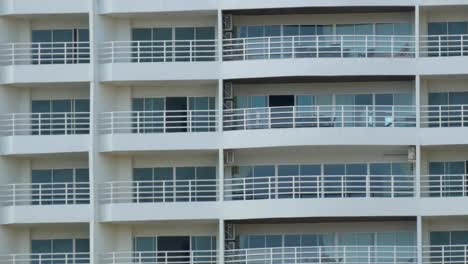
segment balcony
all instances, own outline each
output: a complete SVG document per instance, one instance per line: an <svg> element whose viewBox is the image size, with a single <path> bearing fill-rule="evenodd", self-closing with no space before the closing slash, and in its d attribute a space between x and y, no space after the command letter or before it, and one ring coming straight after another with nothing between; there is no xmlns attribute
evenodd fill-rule
<svg viewBox="0 0 468 264"><path fill-rule="evenodd" d="M301 264L304 263L336 263L349 264L353 263L366 264L388 264L386 263L400 264L417 263L417 248L413 246L316 246L312 247L286 247L264 248L256 248L242 249L226 250L225 255L225 264L250 264L287 263Z"/></svg>
<svg viewBox="0 0 468 264"><path fill-rule="evenodd" d="M89 112L49 112L45 113L17 113L5 114L0 117L0 133L2 136L3 145L2 154L20 154L74 152L83 152L88 151L89 120L90 116Z"/></svg>
<svg viewBox="0 0 468 264"><path fill-rule="evenodd" d="M34 43L10 43L0 45L0 65L5 66L1 69L5 71L4 78L1 82L6 84L21 83L60 82L86 82L90 81L89 63L90 63L90 42L36 42Z"/></svg>
<svg viewBox="0 0 468 264"><path fill-rule="evenodd" d="M32 220L34 223L49 222L88 222L90 215L90 188L89 183L83 182L67 183L38 183L12 184L1 186L1 193L0 197L6 217L4 220L7 223L31 223Z"/></svg>
<svg viewBox="0 0 468 264"><path fill-rule="evenodd" d="M105 209L104 221L123 221L140 220L169 219L190 219L195 216L200 219L214 219L218 215L216 211L219 210L217 203L218 199L218 181L215 179L199 179L195 180L172 180L150 181L128 181L110 182L104 183L101 187L101 201ZM165 212L164 215L160 215L161 210Z"/></svg>
<svg viewBox="0 0 468 264"><path fill-rule="evenodd" d="M222 76L227 79L281 76L308 76L312 73L325 76L368 75L407 75L415 72L414 61L409 59L415 57L415 37L404 35L390 35L386 36L372 35L313 35L309 36L289 36L223 39L223 59L225 63ZM258 70L249 73L250 66Z"/></svg>
<svg viewBox="0 0 468 264"><path fill-rule="evenodd" d="M216 40L176 40L174 41L116 41L106 42L101 45L101 56L100 61L104 70L103 73L102 81L140 81L171 80L213 80L218 79L219 64L217 63L218 57Z"/></svg>
<svg viewBox="0 0 468 264"><path fill-rule="evenodd" d="M190 250L188 251L145 251L123 252L115 252L104 254L102 262L104 264L123 264L136 263L140 264L147 263L159 263L196 264L194 263L203 264L217 264L217 250Z"/></svg>
<svg viewBox="0 0 468 264"><path fill-rule="evenodd" d="M321 106L291 106L236 109L224 111L224 129L227 139L228 146L234 148L243 147L243 142L246 146L259 145L271 146L280 142L287 145L328 144L344 145L351 144L361 144L378 145L392 142L396 145L400 145L405 142L412 145L416 136L416 107L408 105L402 106L380 106L325 105ZM284 137L285 129L289 129L287 138ZM246 136L250 136L253 140L245 140ZM260 130L269 129L267 133Z"/></svg>
<svg viewBox="0 0 468 264"><path fill-rule="evenodd" d="M464 66L468 61L468 35L427 35L421 37L420 42L421 70L420 68L421 74L425 74L429 75L434 74L467 74L468 72Z"/></svg>
<svg viewBox="0 0 468 264"><path fill-rule="evenodd" d="M225 200L229 200L233 201L244 200L281 199L311 199L334 198L374 198L379 197L384 198L415 197L415 176L411 175L328 175L317 175L303 176L280 176L245 178L237 178L225 179Z"/></svg>
<svg viewBox="0 0 468 264"><path fill-rule="evenodd" d="M421 106L420 110L421 120L421 127L424 128L421 134L421 140L423 145L444 145L467 144L468 140L466 137L466 129L468 126L468 105L429 105L427 106Z"/></svg>
<svg viewBox="0 0 468 264"><path fill-rule="evenodd" d="M120 151L166 149L216 149L218 145L217 131L218 115L216 110L169 110L165 111L130 111L106 112L101 114L101 125L100 130L104 139L101 146L101 151Z"/></svg>
<svg viewBox="0 0 468 264"><path fill-rule="evenodd" d="M421 177L421 196L424 197L468 197L468 175L462 174L445 174L443 175L428 175Z"/></svg>
<svg viewBox="0 0 468 264"><path fill-rule="evenodd" d="M431 246L423 246L422 250L423 258L423 264L449 264L468 263L468 245L435 245Z"/></svg>
<svg viewBox="0 0 468 264"><path fill-rule="evenodd" d="M73 263L80 264L90 264L90 255L88 251L88 253L82 252L84 253L46 253L28 254L24 253L4 255L0 255L0 262L7 264L25 264L27 263L44 264Z"/></svg>

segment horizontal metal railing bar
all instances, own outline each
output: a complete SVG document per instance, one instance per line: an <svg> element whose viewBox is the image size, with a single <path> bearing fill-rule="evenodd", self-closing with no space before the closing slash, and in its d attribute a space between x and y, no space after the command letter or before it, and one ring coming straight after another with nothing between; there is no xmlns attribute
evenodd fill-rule
<svg viewBox="0 0 468 264"><path fill-rule="evenodd" d="M228 178L224 180L224 194L225 198L240 199L244 200L257 197L259 199L274 199L281 198L287 195L296 198L305 195L314 195L315 198L328 198L327 195L338 195L342 197L346 197L353 194L368 197L374 197L374 195L388 195L392 197L411 197L415 196L415 175L301 175L299 176L277 176L245 178Z"/></svg>
<svg viewBox="0 0 468 264"><path fill-rule="evenodd" d="M133 62L140 63L145 62L192 61L213 61L217 60L218 53L217 48L217 39L211 40L155 40L117 41L103 42L100 47L101 51L100 62L105 63Z"/></svg>
<svg viewBox="0 0 468 264"><path fill-rule="evenodd" d="M54 204L66 204L89 203L90 199L90 184L86 182L70 182L66 183L34 183L28 184L24 183L16 184L9 184L0 186L0 198L3 204L16 206L17 205L27 205L34 204L32 205Z"/></svg>
<svg viewBox="0 0 468 264"><path fill-rule="evenodd" d="M100 188L101 201L105 203L117 203L134 202L132 203L146 202L149 200L153 200L153 202L157 202L161 200L164 202L178 202L185 199L197 201L200 200L211 200L216 201L218 196L218 179L182 180L175 180L143 181L130 181L108 182L101 185Z"/></svg>
<svg viewBox="0 0 468 264"><path fill-rule="evenodd" d="M123 252L116 252L106 253L102 255L102 262L106 264L129 263L149 263L147 262L155 263L153 262L168 264L214 264L218 263L218 254L216 250L192 250L188 251L145 251Z"/></svg>
<svg viewBox="0 0 468 264"><path fill-rule="evenodd" d="M89 133L90 119L90 112L47 112L45 113L18 113L0 114L0 134L6 136L25 135L40 134L38 135L49 134L64 134Z"/></svg>
<svg viewBox="0 0 468 264"><path fill-rule="evenodd" d="M101 113L100 131L105 134L122 133L142 133L161 132L166 133L173 132L177 130L186 130L186 132L213 132L217 130L219 112L216 110L172 110L167 111L125 111L107 112Z"/></svg>
<svg viewBox="0 0 468 264"><path fill-rule="evenodd" d="M5 65L16 65L39 64L65 64L88 63L90 62L90 53L91 51L90 42L86 41L71 41L69 42L54 42L6 43L0 44L0 64Z"/></svg>
<svg viewBox="0 0 468 264"><path fill-rule="evenodd" d="M414 36L399 35L310 35L306 36L280 36L258 37L223 39L223 58L226 60L237 60L260 59L316 57L414 57L416 50L415 45L416 41Z"/></svg>

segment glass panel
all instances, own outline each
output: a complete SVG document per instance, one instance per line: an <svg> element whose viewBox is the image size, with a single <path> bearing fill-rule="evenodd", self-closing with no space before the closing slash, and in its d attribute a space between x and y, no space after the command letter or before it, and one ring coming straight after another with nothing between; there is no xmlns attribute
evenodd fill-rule
<svg viewBox="0 0 468 264"><path fill-rule="evenodd" d="M32 170L31 174L32 178L31 180L32 184L32 200L31 204L36 205L52 204L52 185L44 183L52 183L52 170Z"/></svg>
<svg viewBox="0 0 468 264"><path fill-rule="evenodd" d="M154 28L152 30L153 50L152 48L153 56L153 62L168 62L174 60L174 47L175 43L173 40L173 28Z"/></svg>
<svg viewBox="0 0 468 264"><path fill-rule="evenodd" d="M31 240L31 253L35 254L44 253L52 253L52 241L50 240Z"/></svg>
<svg viewBox="0 0 468 264"><path fill-rule="evenodd" d="M215 31L214 27L196 27L195 30L195 36L197 41L195 43L194 51L195 61L215 61Z"/></svg>
<svg viewBox="0 0 468 264"><path fill-rule="evenodd" d="M79 204L88 204L89 202L90 197L89 190L89 169L87 168L85 169L76 169L75 172L75 177L76 185L75 183L76 188L75 193L76 197L76 203Z"/></svg>
<svg viewBox="0 0 468 264"><path fill-rule="evenodd" d="M52 44L48 43L52 41L52 30L32 30L32 40L33 44L31 45L32 51L32 64L52 64L52 58L51 54L52 50Z"/></svg>
<svg viewBox="0 0 468 264"><path fill-rule="evenodd" d="M254 167L253 172L253 176L251 189L253 189L253 199L267 199L271 196L270 190L274 181L275 177L275 165L258 165ZM250 189L249 187L246 188Z"/></svg>
<svg viewBox="0 0 468 264"><path fill-rule="evenodd" d="M156 168L153 168L153 178L154 182L151 186L153 187L152 192L154 202L170 202L174 201L175 192L174 194L175 183L173 182L174 178L173 171L174 169L170 167L160 167Z"/></svg>
<svg viewBox="0 0 468 264"><path fill-rule="evenodd" d="M323 186L324 197L343 197L344 193L344 187L341 183L344 181L345 173L345 164L323 164L324 171Z"/></svg>
<svg viewBox="0 0 468 264"><path fill-rule="evenodd" d="M195 168L193 167L180 167L176 168L176 186L175 190L176 194L176 201L190 201L192 195L191 191L191 187L190 187L195 179Z"/></svg>
<svg viewBox="0 0 468 264"><path fill-rule="evenodd" d="M391 197L391 163L375 163L370 165L370 187L371 197Z"/></svg>
<svg viewBox="0 0 468 264"><path fill-rule="evenodd" d="M345 189L345 193L346 197L366 197L366 184L367 168L367 164L347 164L346 166Z"/></svg>
<svg viewBox="0 0 468 264"><path fill-rule="evenodd" d="M192 61L194 56L194 51L191 47L193 46L192 40L196 39L195 38L195 28L189 27L182 27L180 28L175 28L175 37L176 41L175 56L175 60L178 61Z"/></svg>
<svg viewBox="0 0 468 264"><path fill-rule="evenodd" d="M299 198L300 196L299 188L300 184L299 171L299 165L278 165L278 184L277 188L278 192L278 198ZM270 187L272 184L270 181Z"/></svg>
<svg viewBox="0 0 468 264"><path fill-rule="evenodd" d="M197 180L194 187L193 185L191 190L195 192L195 197L191 197L193 201L216 201L216 167L196 167L196 178Z"/></svg>
<svg viewBox="0 0 468 264"><path fill-rule="evenodd" d="M62 30L52 30L52 39L53 43L51 52L54 54L52 56L54 64L62 64L66 62L68 63L72 63L74 47L73 48L74 44L69 42L73 42L73 30L69 29Z"/></svg>

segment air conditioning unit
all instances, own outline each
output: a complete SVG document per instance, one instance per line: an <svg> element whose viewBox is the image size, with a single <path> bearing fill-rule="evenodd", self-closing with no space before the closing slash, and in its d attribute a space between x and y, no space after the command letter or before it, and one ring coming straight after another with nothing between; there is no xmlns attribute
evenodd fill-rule
<svg viewBox="0 0 468 264"><path fill-rule="evenodd" d="M409 146L408 149L408 161L411 162L416 162L416 147L414 146Z"/></svg>
<svg viewBox="0 0 468 264"><path fill-rule="evenodd" d="M223 35L223 40L231 40L233 37L233 33L231 32L224 32ZM230 45L226 46L229 47L233 47Z"/></svg>
<svg viewBox="0 0 468 264"><path fill-rule="evenodd" d="M233 18L231 14L225 14L227 15L223 15L223 30L226 31L232 31L233 29L233 22L232 24Z"/></svg>
<svg viewBox="0 0 468 264"><path fill-rule="evenodd" d="M225 150L224 153L224 159L225 165L231 165L235 164L235 158L234 151L232 150Z"/></svg>
<svg viewBox="0 0 468 264"><path fill-rule="evenodd" d="M235 240L236 234L235 225L231 223L226 223L225 226L225 240Z"/></svg>
<svg viewBox="0 0 468 264"><path fill-rule="evenodd" d="M236 249L236 241L226 241L225 244L225 249L228 250L232 250Z"/></svg>
<svg viewBox="0 0 468 264"><path fill-rule="evenodd" d="M225 110L233 110L234 104L232 100L225 100L223 104L224 111Z"/></svg>
<svg viewBox="0 0 468 264"><path fill-rule="evenodd" d="M224 100L228 100L233 99L233 84L230 82L225 82L223 88L223 96Z"/></svg>

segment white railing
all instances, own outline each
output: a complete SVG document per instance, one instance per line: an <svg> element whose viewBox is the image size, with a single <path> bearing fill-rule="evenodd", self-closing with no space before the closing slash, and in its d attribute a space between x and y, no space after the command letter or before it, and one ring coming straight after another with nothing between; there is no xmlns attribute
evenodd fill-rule
<svg viewBox="0 0 468 264"><path fill-rule="evenodd" d="M215 201L217 200L217 193L218 188L216 179L208 180L200 180L172 180L150 181L132 181L110 182L104 183L101 188L101 201L104 203L157 203L180 202L192 202Z"/></svg>
<svg viewBox="0 0 468 264"><path fill-rule="evenodd" d="M223 39L223 60L275 59L292 58L370 58L374 57L405 58L410 58L415 56L415 37L402 35L312 35L308 36L281 36Z"/></svg>
<svg viewBox="0 0 468 264"><path fill-rule="evenodd" d="M50 183L16 184L11 184L0 186L0 199L2 203L7 206L36 205L72 204L88 204L90 199L90 187L88 182L73 182L71 183Z"/></svg>
<svg viewBox="0 0 468 264"><path fill-rule="evenodd" d="M415 106L370 106L322 105L320 106L299 106L277 107L247 108L224 110L224 130L266 129L273 128L289 128L312 127L416 127L416 110Z"/></svg>
<svg viewBox="0 0 468 264"><path fill-rule="evenodd" d="M225 200L245 200L268 199L303 198L335 198L372 197L414 197L414 192L415 176L411 175L348 175L344 176L338 175L304 175L300 176L278 176L246 178L229 178L225 179L224 188Z"/></svg>
<svg viewBox="0 0 468 264"><path fill-rule="evenodd" d="M35 42L33 43L8 43L0 44L0 65L17 65L40 64L65 64L90 63L90 42Z"/></svg>
<svg viewBox="0 0 468 264"><path fill-rule="evenodd" d="M421 37L420 42L420 52L421 56L426 57L431 57L454 56L468 56L468 34L464 34L462 35L426 35Z"/></svg>
<svg viewBox="0 0 468 264"><path fill-rule="evenodd" d="M420 110L421 118L421 127L468 127L468 105L427 105L425 106L421 106Z"/></svg>
<svg viewBox="0 0 468 264"><path fill-rule="evenodd" d="M90 116L89 112L49 112L45 113L13 113L0 115L0 134L5 136L28 135L49 135L72 134L89 134L89 128Z"/></svg>
<svg viewBox="0 0 468 264"><path fill-rule="evenodd" d="M417 251L416 247L408 246L318 246L314 247L288 247L266 248L259 248L226 250L225 255L225 264L261 264L282 263L297 264L310 263L351 264L406 264L417 263Z"/></svg>
<svg viewBox="0 0 468 264"><path fill-rule="evenodd" d="M425 175L421 177L421 195L424 197L453 197L468 196L468 175L464 174L446 174L444 175Z"/></svg>
<svg viewBox="0 0 468 264"><path fill-rule="evenodd" d="M423 256L423 264L464 264L468 263L468 245L453 245L449 246L443 245L438 246L424 246L422 250Z"/></svg>
<svg viewBox="0 0 468 264"><path fill-rule="evenodd" d="M101 124L100 129L102 134L129 133L160 133L183 132L212 132L216 131L218 121L217 120L218 115L216 110L183 110L171 111L129 111L107 112L101 114Z"/></svg>
<svg viewBox="0 0 468 264"><path fill-rule="evenodd" d="M146 251L124 252L113 252L104 254L102 264L131 264L129 263L138 264L152 263L165 264L218 264L217 259L217 251L213 250L192 250L188 251Z"/></svg>
<svg viewBox="0 0 468 264"><path fill-rule="evenodd" d="M217 40L176 40L158 41L114 41L101 43L101 63L121 63L132 62L136 63L151 62L184 62L207 61L213 61L217 60Z"/></svg>
<svg viewBox="0 0 468 264"><path fill-rule="evenodd" d="M22 254L18 254L0 255L0 263L5 264L86 264L90 263L90 254L85 252L81 253L54 253Z"/></svg>

